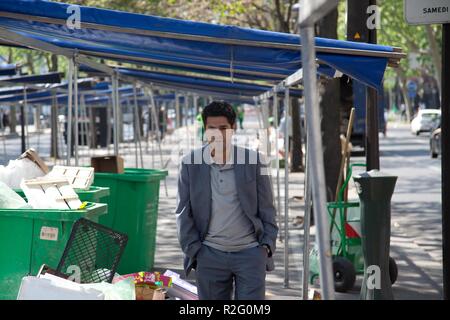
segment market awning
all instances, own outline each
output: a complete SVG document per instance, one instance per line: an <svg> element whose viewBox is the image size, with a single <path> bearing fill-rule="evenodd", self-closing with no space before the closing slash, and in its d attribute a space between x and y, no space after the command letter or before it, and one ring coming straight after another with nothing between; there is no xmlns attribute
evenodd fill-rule
<svg viewBox="0 0 450 320"><path fill-rule="evenodd" d="M56 96L60 99L64 98L67 99L67 93L55 92L53 87L35 92L27 93L26 97L29 104L51 104L54 96ZM80 88L79 93L81 99L81 95L85 95L87 99L95 97L102 97L111 96L112 91L111 89L101 90L94 90L90 87L86 86L85 88ZM14 94L0 95L0 103L6 104L9 103L19 103L25 100L25 96L22 89L22 92L17 92ZM133 92L133 88L129 86L126 86L119 89L119 94L129 94ZM62 84L59 88L66 86L68 84ZM104 85L103 84L98 87L103 89ZM62 101L67 102L67 100L59 100L57 101Z"/></svg>
<svg viewBox="0 0 450 320"><path fill-rule="evenodd" d="M68 52L125 62L154 65L239 78L267 80L282 80L301 68L300 37L296 35L237 27L204 23L151 16L80 6L81 29L68 29L67 21L71 15L68 4L34 0L2 0L0 4L0 37L6 41L45 50L40 44L50 44ZM396 64L402 55L391 47L320 38L316 38L317 56L320 64L328 66L373 87L380 88L385 69L388 63Z"/></svg>
<svg viewBox="0 0 450 320"><path fill-rule="evenodd" d="M211 95L226 94L249 98L259 95L271 89L271 87L266 85L260 85L252 83L238 82L233 82L199 77L151 71L138 70L126 68L116 68L115 70L123 77L140 81L169 88L195 92L198 90ZM296 89L291 89L291 96L296 97L302 97L302 90ZM92 74L99 74L98 72L87 67L83 67L79 70Z"/></svg>
<svg viewBox="0 0 450 320"><path fill-rule="evenodd" d="M9 65L4 65L0 66L0 76L11 76L16 75L17 71L17 66L14 64L7 64Z"/></svg>
<svg viewBox="0 0 450 320"><path fill-rule="evenodd" d="M0 90L0 98L6 96L8 96L18 94L23 94L24 88L23 86L16 86L18 87L14 87L2 88ZM29 92L29 93L37 91L38 89L31 87L33 88L27 88L27 92Z"/></svg>
<svg viewBox="0 0 450 320"><path fill-rule="evenodd" d="M16 76L0 78L0 83L2 82L5 84L13 83L16 84L41 84L60 83L62 78L62 73L58 72L52 72L50 73L38 75L30 75Z"/></svg>

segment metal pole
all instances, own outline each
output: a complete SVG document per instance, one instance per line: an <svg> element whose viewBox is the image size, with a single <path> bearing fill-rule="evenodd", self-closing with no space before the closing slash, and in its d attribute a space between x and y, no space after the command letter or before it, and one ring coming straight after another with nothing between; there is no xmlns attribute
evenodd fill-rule
<svg viewBox="0 0 450 320"><path fill-rule="evenodd" d="M152 100L151 105L151 114L148 115L152 118L151 123L151 129L152 135L151 148L152 164L152 168L155 168L155 140L156 128L156 124L155 119L153 115L155 112L155 106Z"/></svg>
<svg viewBox="0 0 450 320"><path fill-rule="evenodd" d="M196 139L198 138L196 133L198 132L198 127L197 129L198 124L196 120L196 118L198 111L198 95L195 94L193 97L193 109L194 107L193 114L193 118L194 134L193 142L195 147ZM200 128L199 128L200 130L202 129ZM201 134L200 135L201 137Z"/></svg>
<svg viewBox="0 0 450 320"><path fill-rule="evenodd" d="M184 119L185 117L186 133L186 150L189 150L190 144L189 119L189 108L190 102L189 95L185 95L184 98L184 106L185 114Z"/></svg>
<svg viewBox="0 0 450 320"><path fill-rule="evenodd" d="M56 152L54 153L55 157L54 163L55 165L58 163L59 157L59 150L63 150L64 146L63 141L63 137L64 136L60 135L61 131L60 124L58 117L59 113L59 104L57 99L56 94L53 96L55 107L55 117L54 122L56 127L55 140ZM64 163L64 160L62 156L60 162L60 163Z"/></svg>
<svg viewBox="0 0 450 320"><path fill-rule="evenodd" d="M35 130L37 133L37 153L40 154L40 143L41 131L40 126L37 125L38 121L40 121L40 105L36 105L38 106L35 106L35 113L33 114L37 115L35 117Z"/></svg>
<svg viewBox="0 0 450 320"><path fill-rule="evenodd" d="M75 115L74 123L75 129L74 127L75 142L74 146L75 160L75 166L79 166L79 156L78 152L79 142L79 123L78 119L79 113L78 89L78 64L74 62L74 80L73 84L74 88L74 117Z"/></svg>
<svg viewBox="0 0 450 320"><path fill-rule="evenodd" d="M442 42L443 40L442 53L442 113L441 117L442 139L441 143L442 145L442 228L442 235L443 241L442 245L443 255L443 291L445 300L450 300L450 142L450 58L450 24L444 24L443 29Z"/></svg>
<svg viewBox="0 0 450 320"><path fill-rule="evenodd" d="M335 298L334 289L334 279L332 269L332 258L330 244L329 224L327 215L326 202L326 189L324 167L323 151L320 126L320 114L318 104L317 78L314 43L314 26L309 26L300 28L302 43L302 58L304 74L305 109L307 124L308 137L310 149L308 150L309 156L309 160L312 165L310 169L313 191L314 215L316 223L316 234L319 251L320 281L322 292L322 296L324 300L332 300Z"/></svg>
<svg viewBox="0 0 450 320"><path fill-rule="evenodd" d="M195 115L197 114L198 110L198 96L196 95L195 94L193 99L194 99L193 103L195 104L193 106L194 110L193 115L193 119L192 123L195 124L196 120L195 122Z"/></svg>
<svg viewBox="0 0 450 320"><path fill-rule="evenodd" d="M308 300L309 278L310 263L309 259L310 243L310 238L311 210L312 206L311 201L311 185L310 172L309 168L311 164L309 157L309 139L307 139L306 150L305 182L305 205L303 227L304 225L304 235L303 258L302 281L302 296L303 300Z"/></svg>
<svg viewBox="0 0 450 320"><path fill-rule="evenodd" d="M26 86L24 86L24 119L25 127L24 125L25 133L26 145L26 149L30 147L29 139L28 124L28 107L29 109L27 91Z"/></svg>
<svg viewBox="0 0 450 320"><path fill-rule="evenodd" d="M121 116L122 112L121 107L121 102L119 92L120 84L118 76L116 76L116 90L115 94L116 100L116 111L117 119L116 123L117 131L117 154L115 155L119 155L120 151L120 145L122 134L123 124Z"/></svg>
<svg viewBox="0 0 450 320"><path fill-rule="evenodd" d="M366 93L366 135L365 144L367 171L374 169L380 169L379 148L379 135L378 100L377 91L373 88L367 86ZM377 44L377 30L374 28L368 30L369 43ZM369 0L369 5L377 5L377 0Z"/></svg>
<svg viewBox="0 0 450 320"><path fill-rule="evenodd" d="M118 118L118 103L119 105L118 97L117 92L118 94L118 85L117 74L112 75L112 91L113 113L113 127L114 133L113 137L114 141L114 155L118 156L119 154L119 139Z"/></svg>
<svg viewBox="0 0 450 320"><path fill-rule="evenodd" d="M285 276L285 280L284 284L285 288L289 288L289 141L289 136L290 124L288 120L289 118L290 101L289 94L289 86L285 90L285 133L284 131L285 139L285 164L284 162L285 170L285 189L284 228L284 256Z"/></svg>
<svg viewBox="0 0 450 320"><path fill-rule="evenodd" d="M6 127L3 127L2 130L3 145L4 155L5 163L7 159L7 155L6 140ZM2 122L3 120L4 119L0 119Z"/></svg>
<svg viewBox="0 0 450 320"><path fill-rule="evenodd" d="M175 93L175 100L176 116L176 127L177 129L181 126L180 121L180 108L179 97L178 93Z"/></svg>
<svg viewBox="0 0 450 320"><path fill-rule="evenodd" d="M86 121L88 118L87 113L87 109L85 101L85 96L83 93L80 97L81 101L81 112L83 121L81 125L81 130L82 130L81 134L82 140L82 145L87 147L87 156L89 153L90 143L88 140L89 135L88 132L89 130L88 125Z"/></svg>
<svg viewBox="0 0 450 320"><path fill-rule="evenodd" d="M156 121L155 102L152 88L150 88L149 92L150 94L151 102L153 105L153 113L154 121ZM162 153L161 145L161 141L159 135L157 136L158 142L159 151L161 167L162 168L164 167ZM168 193L167 182L165 178L164 180L165 192L167 197L168 197Z"/></svg>
<svg viewBox="0 0 450 320"><path fill-rule="evenodd" d="M135 117L135 123L136 131L135 129L136 140L138 144L139 151L141 163L141 168L145 167L144 166L142 150L141 144L140 131L140 123L139 112L137 96L137 88L135 82L133 85L134 110L135 109L134 113ZM136 162L136 167L138 167L137 160Z"/></svg>
<svg viewBox="0 0 450 320"><path fill-rule="evenodd" d="M20 116L21 120L21 148L23 154L26 150L25 132L25 122L24 117L25 119L24 112L24 104L23 102L20 106L20 110L21 112Z"/></svg>
<svg viewBox="0 0 450 320"><path fill-rule="evenodd" d="M261 115L260 106L261 104L257 101L255 99L255 108L257 113L259 128L262 128L262 124Z"/></svg>
<svg viewBox="0 0 450 320"><path fill-rule="evenodd" d="M107 116L107 120L106 124L107 128L106 137L107 142L106 143L107 149L107 153L109 154L111 139L111 119L112 119L111 114L111 110L112 110L114 115L114 101L113 94L109 100L108 100L106 112Z"/></svg>
<svg viewBox="0 0 450 320"><path fill-rule="evenodd" d="M67 166L71 166L72 136L72 112L73 90L73 84L74 64L73 59L69 59L69 66L68 75L69 81L68 85L69 89L68 96L68 107L67 128L66 132L67 150Z"/></svg>
<svg viewBox="0 0 450 320"><path fill-rule="evenodd" d="M276 178L277 182L277 206L278 222L278 226L281 231L281 204L280 181L280 177L279 154L279 146L278 135L279 131L278 122L278 109L279 109L277 93L275 91L273 96L274 102L273 108L274 112L274 117L275 139L275 148L276 170L277 174ZM279 231L278 236L279 234L279 238L281 241L281 234Z"/></svg>
<svg viewBox="0 0 450 320"><path fill-rule="evenodd" d="M138 146L138 144L136 120L137 115L135 110L137 105L137 102L134 98L133 115L133 127L134 137L135 157L135 167L138 168L139 166ZM130 109L131 105L130 104L130 100L128 97L126 100L127 105L127 109Z"/></svg>
<svg viewBox="0 0 450 320"><path fill-rule="evenodd" d="M23 154L26 150L26 143L25 124L25 107L27 104L27 91L26 86L24 86L23 91L23 98L24 96L23 102L21 106L21 142L22 152Z"/></svg>

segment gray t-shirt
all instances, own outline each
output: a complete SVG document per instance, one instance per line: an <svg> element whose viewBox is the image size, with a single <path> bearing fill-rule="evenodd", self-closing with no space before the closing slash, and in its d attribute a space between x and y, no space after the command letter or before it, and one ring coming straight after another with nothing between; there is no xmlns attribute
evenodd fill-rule
<svg viewBox="0 0 450 320"><path fill-rule="evenodd" d="M258 243L253 224L242 209L237 193L234 168L233 164L226 164L222 166L211 162L210 168L212 204L211 209L212 209L210 222L208 231L203 244L222 251L229 252L235 252L258 246Z"/></svg>

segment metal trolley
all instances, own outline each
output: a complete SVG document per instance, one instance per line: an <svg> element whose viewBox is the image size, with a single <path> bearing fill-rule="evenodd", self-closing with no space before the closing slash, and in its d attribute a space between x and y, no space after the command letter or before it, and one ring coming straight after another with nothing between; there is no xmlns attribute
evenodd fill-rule
<svg viewBox="0 0 450 320"><path fill-rule="evenodd" d="M349 166L345 180L338 194L338 201L327 203L327 209L330 219L330 233L331 247L333 258L333 268L335 288L336 292L346 292L354 287L356 276L364 274L364 256L362 250L362 244L360 222L360 206L359 201L347 201L344 197L346 191L353 171L353 167L366 167L366 164L360 163L354 163ZM319 275L318 262L318 255L317 248L312 248L310 252L310 259L311 263L309 280L312 285L317 280ZM397 279L398 271L395 259L389 258L389 271L392 285Z"/></svg>

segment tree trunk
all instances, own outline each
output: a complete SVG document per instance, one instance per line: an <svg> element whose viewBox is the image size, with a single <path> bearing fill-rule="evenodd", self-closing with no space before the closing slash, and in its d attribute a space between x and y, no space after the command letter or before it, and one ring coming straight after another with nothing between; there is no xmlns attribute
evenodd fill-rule
<svg viewBox="0 0 450 320"><path fill-rule="evenodd" d="M323 148L325 163L325 171L327 198L328 201L333 201L337 184L339 174L341 157L340 128L340 112L341 108L340 89L340 79L325 80L320 87L320 96L321 124ZM337 29L338 11L336 9L322 19L318 25L318 36L337 39Z"/></svg>
<svg viewBox="0 0 450 320"><path fill-rule="evenodd" d="M427 36L430 47L431 54L433 63L435 68L436 79L438 84L439 93L441 96L441 84L442 72L441 55L439 51L439 47L437 42L436 39L436 35L434 31L431 26L432 25L426 25Z"/></svg>
<svg viewBox="0 0 450 320"><path fill-rule="evenodd" d="M31 74L35 74L35 71L33 58L32 53L27 53L26 56L26 62L27 60L26 65L28 66L30 73Z"/></svg>
<svg viewBox="0 0 450 320"><path fill-rule="evenodd" d="M12 48L8 48L8 64L12 64L14 59L13 58L13 50Z"/></svg>
<svg viewBox="0 0 450 320"><path fill-rule="evenodd" d="M14 105L13 104L10 108L10 134L17 134L17 130L16 129L17 125L17 121L16 106Z"/></svg>
<svg viewBox="0 0 450 320"><path fill-rule="evenodd" d="M406 77L404 72L400 67L396 68L395 69L399 79L400 89L405 103L406 111L407 122L410 123L412 119L412 108L408 95L406 81Z"/></svg>
<svg viewBox="0 0 450 320"><path fill-rule="evenodd" d="M340 126L340 108L339 104L340 98L340 79L334 79L321 84L321 97L320 106L322 118L321 119L321 125L324 157L325 161L325 173L327 192L327 201L333 201L337 185L340 167L341 157Z"/></svg>
<svg viewBox="0 0 450 320"><path fill-rule="evenodd" d="M291 167L291 172L304 172L303 161L302 141L301 136L301 123L300 106L298 98L293 98L291 103L292 109L292 118L293 140L292 152Z"/></svg>
<svg viewBox="0 0 450 320"><path fill-rule="evenodd" d="M52 72L57 72L58 70L58 56L54 54L52 54L51 57L51 65L49 67L49 71Z"/></svg>

